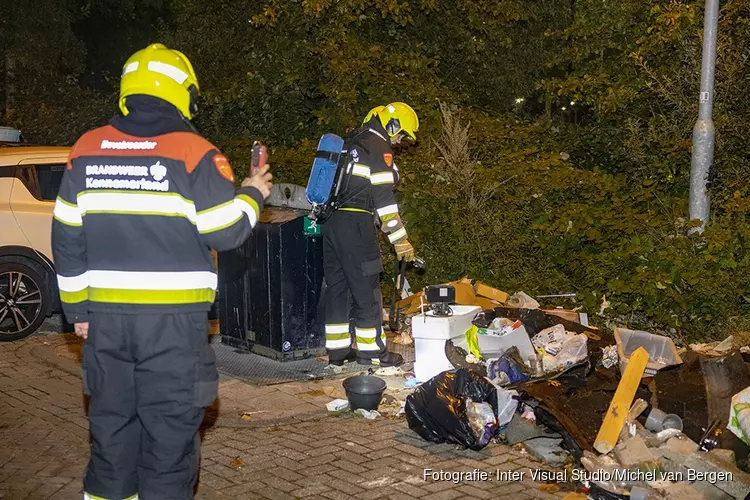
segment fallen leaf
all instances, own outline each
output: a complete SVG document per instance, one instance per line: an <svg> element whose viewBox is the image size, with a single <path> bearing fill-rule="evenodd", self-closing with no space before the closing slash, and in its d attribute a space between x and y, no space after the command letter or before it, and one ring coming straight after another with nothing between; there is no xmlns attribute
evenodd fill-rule
<svg viewBox="0 0 750 500"><path fill-rule="evenodd" d="M245 464L244 460L241 457L237 456L239 457L234 457L231 462L231 466L235 468L238 468Z"/></svg>
<svg viewBox="0 0 750 500"><path fill-rule="evenodd" d="M243 414L241 417L242 420L245 421L251 421L252 419L252 417L251 416L247 414Z"/></svg>
<svg viewBox="0 0 750 500"><path fill-rule="evenodd" d="M398 400L393 396L389 394L385 394L381 400L381 404L392 404Z"/></svg>
<svg viewBox="0 0 750 500"><path fill-rule="evenodd" d="M343 399L345 396L343 392L339 389L335 387L329 386L327 386L323 388L323 393L324 391L325 395L331 397L335 399Z"/></svg>
<svg viewBox="0 0 750 500"><path fill-rule="evenodd" d="M560 387L561 385L561 383L555 380L549 380L548 383L554 387Z"/></svg>
<svg viewBox="0 0 750 500"><path fill-rule="evenodd" d="M550 493L554 493L559 491L561 489L555 484L544 484L539 486L539 490L545 492Z"/></svg>
<svg viewBox="0 0 750 500"><path fill-rule="evenodd" d="M311 390L310 392L309 390L306 394L313 396L322 396L326 395L324 391L320 390Z"/></svg>
<svg viewBox="0 0 750 500"><path fill-rule="evenodd" d="M585 494L577 493L569 493L569 494L565 496L562 500L586 500L587 496Z"/></svg>

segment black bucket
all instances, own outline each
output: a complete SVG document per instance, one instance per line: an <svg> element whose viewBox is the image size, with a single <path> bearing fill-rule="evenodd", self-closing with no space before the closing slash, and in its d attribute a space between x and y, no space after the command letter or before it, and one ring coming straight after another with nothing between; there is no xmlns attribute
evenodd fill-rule
<svg viewBox="0 0 750 500"><path fill-rule="evenodd" d="M361 409L370 410L376 410L381 400L386 387L386 383L383 379L374 376L357 375L348 378L344 380L343 385L351 410Z"/></svg>

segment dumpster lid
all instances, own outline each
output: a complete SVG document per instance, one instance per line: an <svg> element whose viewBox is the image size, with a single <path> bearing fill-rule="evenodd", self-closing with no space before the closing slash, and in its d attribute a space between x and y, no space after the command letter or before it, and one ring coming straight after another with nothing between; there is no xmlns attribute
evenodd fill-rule
<svg viewBox="0 0 750 500"><path fill-rule="evenodd" d="M299 217L307 215L309 212L305 210L299 210L287 208L273 207L267 207L260 213L259 222L264 223L275 223L279 224L291 221Z"/></svg>

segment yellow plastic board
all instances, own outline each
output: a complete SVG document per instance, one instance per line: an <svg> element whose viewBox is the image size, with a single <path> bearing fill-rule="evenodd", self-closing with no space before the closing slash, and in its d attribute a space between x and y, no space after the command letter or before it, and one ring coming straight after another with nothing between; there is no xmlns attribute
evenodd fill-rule
<svg viewBox="0 0 750 500"><path fill-rule="evenodd" d="M613 450L616 444L634 398L649 359L649 354L643 347L639 347L631 356L607 412L594 444L594 448L600 453L605 454Z"/></svg>

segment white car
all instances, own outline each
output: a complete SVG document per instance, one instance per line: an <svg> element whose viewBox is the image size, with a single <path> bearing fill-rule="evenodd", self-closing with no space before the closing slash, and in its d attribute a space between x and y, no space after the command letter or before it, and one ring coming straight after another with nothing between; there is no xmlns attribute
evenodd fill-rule
<svg viewBox="0 0 750 500"><path fill-rule="evenodd" d="M70 148L28 146L15 143L0 143L0 341L16 340L27 336L37 330L47 316L60 309L51 249L51 225L54 206Z"/></svg>

